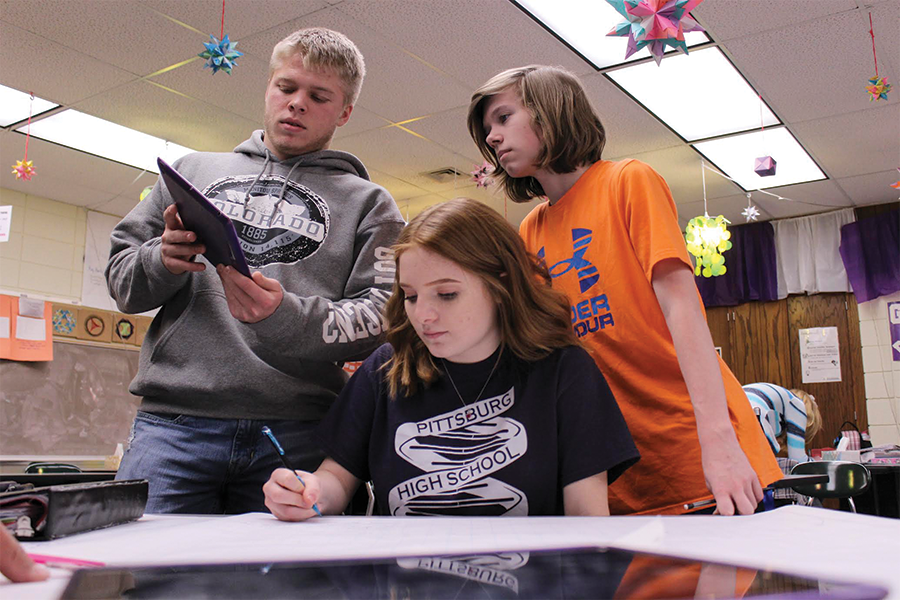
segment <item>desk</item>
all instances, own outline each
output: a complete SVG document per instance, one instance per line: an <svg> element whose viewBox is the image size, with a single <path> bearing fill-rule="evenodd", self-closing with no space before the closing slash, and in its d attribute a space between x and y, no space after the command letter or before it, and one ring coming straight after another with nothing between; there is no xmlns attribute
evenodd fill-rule
<svg viewBox="0 0 900 600"><path fill-rule="evenodd" d="M48 542L25 543L27 551L106 562L110 565L132 565L249 562L455 554L482 551L556 549L577 546L600 545L779 570L810 576L873 583L889 588L891 599L900 600L900 521L797 505L745 517L694 516L668 517L601 517L461 518L327 517L303 523L283 523L266 514L230 516L146 516L137 522ZM35 584L0 584L0 600L57 598L67 583L68 573L55 573L52 580ZM841 543L841 552L831 549Z"/></svg>
<svg viewBox="0 0 900 600"><path fill-rule="evenodd" d="M900 465L892 464L864 463L871 475L870 487L867 491L854 499L858 512L866 514L896 518L900 518ZM842 508L846 501L841 501Z"/></svg>

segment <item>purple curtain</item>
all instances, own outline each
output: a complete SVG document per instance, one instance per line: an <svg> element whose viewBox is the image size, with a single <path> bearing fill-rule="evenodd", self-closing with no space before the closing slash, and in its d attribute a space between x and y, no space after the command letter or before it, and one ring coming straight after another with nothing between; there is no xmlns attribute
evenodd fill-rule
<svg viewBox="0 0 900 600"><path fill-rule="evenodd" d="M774 227L767 222L730 227L733 248L724 253L726 273L720 276L708 278L701 276L695 278L705 307L738 305L750 301L770 301L777 300L777 277L776 250L774 238Z"/></svg>
<svg viewBox="0 0 900 600"><path fill-rule="evenodd" d="M895 210L847 224L841 228L840 254L851 285L858 302L864 302L885 295L900 291L900 210Z"/></svg>

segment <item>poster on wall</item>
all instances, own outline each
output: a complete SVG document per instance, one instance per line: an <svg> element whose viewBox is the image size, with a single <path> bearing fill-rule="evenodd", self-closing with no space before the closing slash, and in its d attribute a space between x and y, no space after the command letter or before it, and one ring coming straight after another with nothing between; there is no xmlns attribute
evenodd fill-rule
<svg viewBox="0 0 900 600"><path fill-rule="evenodd" d="M84 306L113 311L117 310L116 304L109 293L104 273L109 257L111 247L110 238L111 232L122 218L90 210L87 213L86 225L84 262L82 280L82 293L81 302ZM140 314L147 316L154 316L158 309Z"/></svg>
<svg viewBox="0 0 900 600"><path fill-rule="evenodd" d="M108 310L116 310L115 303L109 294L104 274L110 251L110 233L121 218L93 211L87 211L84 264L82 279L82 294L81 301L84 306Z"/></svg>
<svg viewBox="0 0 900 600"><path fill-rule="evenodd" d="M890 302L888 305L888 314L893 362L900 362L900 302Z"/></svg>
<svg viewBox="0 0 900 600"><path fill-rule="evenodd" d="M800 329L799 334L802 377L802 383L808 383L841 382L841 372L838 333L837 327L821 327L817 328Z"/></svg>
<svg viewBox="0 0 900 600"><path fill-rule="evenodd" d="M11 215L13 206L0 206L0 242L8 242L12 219Z"/></svg>

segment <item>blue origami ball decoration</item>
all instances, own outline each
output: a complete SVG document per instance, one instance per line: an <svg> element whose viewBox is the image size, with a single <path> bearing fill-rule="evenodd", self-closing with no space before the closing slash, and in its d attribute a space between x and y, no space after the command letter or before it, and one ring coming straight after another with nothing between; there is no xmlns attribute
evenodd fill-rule
<svg viewBox="0 0 900 600"><path fill-rule="evenodd" d="M243 56L242 52L235 50L237 42L231 43L227 33L220 42L215 36L210 35L211 43L204 43L206 50L198 55L198 56L207 60L203 68L211 68L214 75L219 69L230 75L238 57Z"/></svg>

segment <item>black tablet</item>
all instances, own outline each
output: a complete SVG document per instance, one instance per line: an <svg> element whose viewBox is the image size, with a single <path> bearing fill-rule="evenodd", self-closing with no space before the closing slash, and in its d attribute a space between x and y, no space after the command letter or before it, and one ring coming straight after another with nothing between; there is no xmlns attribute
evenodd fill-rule
<svg viewBox="0 0 900 600"><path fill-rule="evenodd" d="M558 551L514 551L472 555L296 563L173 566L169 567L84 569L76 572L61 596L62 600L80 600L104 598L182 599L207 598L407 599L515 599L696 598L773 598L797 600L829 599L838 600L878 600L888 595L886 590L877 586L825 581L769 571L610 549L584 548Z"/></svg>
<svg viewBox="0 0 900 600"><path fill-rule="evenodd" d="M250 271L242 251L236 231L230 219L210 202L206 197L179 173L159 157L157 161L162 178L177 207L179 215L186 229L195 232L199 241L205 245L207 251L202 255L214 266L221 264L233 267L245 276L250 277Z"/></svg>

